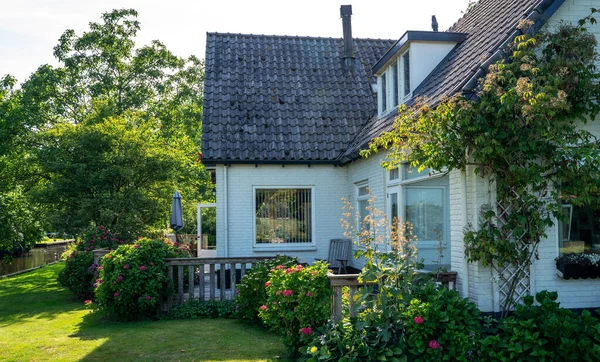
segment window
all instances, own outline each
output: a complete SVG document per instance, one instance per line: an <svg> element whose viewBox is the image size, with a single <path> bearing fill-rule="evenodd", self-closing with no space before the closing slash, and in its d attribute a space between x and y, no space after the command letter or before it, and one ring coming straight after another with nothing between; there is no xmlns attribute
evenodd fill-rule
<svg viewBox="0 0 600 362"><path fill-rule="evenodd" d="M564 205L562 210L564 215L562 220L559 224L559 246L560 254L572 253L595 252L600 252L600 209L595 209L591 207L580 207L568 205Z"/></svg>
<svg viewBox="0 0 600 362"><path fill-rule="evenodd" d="M392 107L394 107L398 106L399 91L398 72L398 67L397 63L394 63L391 68L392 86L393 94L391 95L392 99Z"/></svg>
<svg viewBox="0 0 600 362"><path fill-rule="evenodd" d="M431 169L427 168L423 169L420 173L418 170L418 167L411 167L408 165L404 165L403 170L403 180L408 180L422 177L429 176L431 173Z"/></svg>
<svg viewBox="0 0 600 362"><path fill-rule="evenodd" d="M297 243L312 243L312 188L255 188L255 218L256 244Z"/></svg>
<svg viewBox="0 0 600 362"><path fill-rule="evenodd" d="M369 215L369 196L370 192L369 191L368 184L362 183L357 185L357 208L359 216L358 225L358 230L361 230L363 227L368 230L370 229L370 224L367 222L365 222L365 218Z"/></svg>
<svg viewBox="0 0 600 362"><path fill-rule="evenodd" d="M443 235L444 229L444 188L440 187L412 187L404 187L404 212L406 221L411 223L414 235L421 241L436 241Z"/></svg>
<svg viewBox="0 0 600 362"><path fill-rule="evenodd" d="M399 178L399 169L397 168L392 168L394 169L390 169L389 174L389 180L391 181L400 179Z"/></svg>
<svg viewBox="0 0 600 362"><path fill-rule="evenodd" d="M387 84L386 73L383 73L381 77L381 99L382 101L381 106L382 112L385 112L387 108Z"/></svg>
<svg viewBox="0 0 600 362"><path fill-rule="evenodd" d="M410 62L409 53L408 51L402 56L403 72L403 97L405 97L409 96L411 91L410 82Z"/></svg>

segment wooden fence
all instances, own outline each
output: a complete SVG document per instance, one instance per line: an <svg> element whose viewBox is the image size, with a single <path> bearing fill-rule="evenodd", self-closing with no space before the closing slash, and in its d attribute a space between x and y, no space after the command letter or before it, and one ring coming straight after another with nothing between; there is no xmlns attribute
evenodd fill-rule
<svg viewBox="0 0 600 362"><path fill-rule="evenodd" d="M169 308L174 304L180 304L190 299L196 299L201 301L208 300L232 300L235 298L237 289L236 285L245 274L255 263L275 257L244 257L242 258L170 258L166 260L169 267L168 276L173 282L176 292L169 304Z"/></svg>
<svg viewBox="0 0 600 362"><path fill-rule="evenodd" d="M356 317L356 309L354 303L354 296L358 288L368 285L370 283L362 283L358 281L358 274L340 274L338 275L329 273L328 276L333 292L331 311L331 319L335 321L342 320L344 304L344 299L347 298L348 312L351 318ZM441 273L437 273L435 276L437 282L449 290L455 290L455 284L457 272L445 272ZM348 287L348 295L344 297L344 287Z"/></svg>

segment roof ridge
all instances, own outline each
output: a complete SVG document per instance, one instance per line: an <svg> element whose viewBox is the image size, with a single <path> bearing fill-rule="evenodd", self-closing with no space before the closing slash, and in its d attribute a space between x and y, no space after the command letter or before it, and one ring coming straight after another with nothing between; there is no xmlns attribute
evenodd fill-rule
<svg viewBox="0 0 600 362"><path fill-rule="evenodd" d="M240 36L258 38L271 38L294 39L310 39L333 40L343 40L342 36L338 38L334 37L305 36L294 35L262 34L240 33L233 33L225 32L227 33L217 32L207 32L206 35L231 36ZM356 38L356 37L352 39L355 41L394 41L394 39L372 38Z"/></svg>

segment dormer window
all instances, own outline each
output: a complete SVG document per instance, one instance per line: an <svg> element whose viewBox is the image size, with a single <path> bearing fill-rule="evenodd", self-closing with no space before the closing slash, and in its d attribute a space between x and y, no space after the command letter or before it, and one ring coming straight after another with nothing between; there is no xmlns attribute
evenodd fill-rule
<svg viewBox="0 0 600 362"><path fill-rule="evenodd" d="M378 113L380 117L395 109L400 104L409 101L415 92L419 92L418 88L421 83L442 60L460 43L466 38L467 34L462 33L442 32L407 31L397 43L389 49L386 53L372 68L373 74L378 77Z"/></svg>

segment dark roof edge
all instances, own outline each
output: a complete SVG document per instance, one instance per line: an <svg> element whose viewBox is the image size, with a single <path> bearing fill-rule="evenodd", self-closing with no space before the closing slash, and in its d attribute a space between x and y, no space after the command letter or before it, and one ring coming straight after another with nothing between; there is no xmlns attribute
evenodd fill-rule
<svg viewBox="0 0 600 362"><path fill-rule="evenodd" d="M297 39L301 39L332 40L343 40L343 37L326 37L310 36L288 35L278 35L274 34L270 35L266 34L235 33L211 32L206 32L207 38L209 35L222 36L239 36L257 38L274 38ZM369 38L353 38L353 40L364 41L390 41L393 39Z"/></svg>
<svg viewBox="0 0 600 362"><path fill-rule="evenodd" d="M514 30L501 44L491 56L484 62L472 70L474 74L458 85L452 93L456 93L460 91L463 93L473 93L478 84L479 79L487 73L489 66L502 59L507 59L509 55L506 50L510 43L512 43L516 37L524 33L515 26ZM539 4L534 6L525 19L535 22L531 31L536 32L541 29L564 2L566 0L541 0Z"/></svg>
<svg viewBox="0 0 600 362"><path fill-rule="evenodd" d="M219 159L203 159L202 162L205 166L208 165L226 164L227 165L236 164L273 165L330 165L339 166L340 162L336 159L337 160L241 160Z"/></svg>
<svg viewBox="0 0 600 362"><path fill-rule="evenodd" d="M438 41L455 42L460 43L465 39L467 35L466 33L447 32L421 31L406 31L402 36L381 58L372 68L372 73L376 74L397 52L400 49L409 41Z"/></svg>

